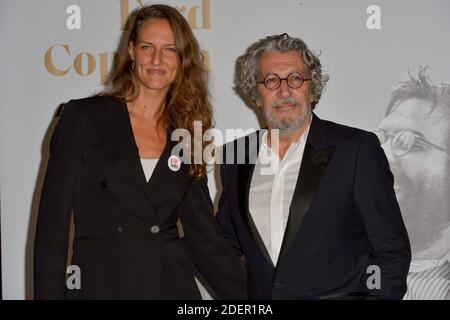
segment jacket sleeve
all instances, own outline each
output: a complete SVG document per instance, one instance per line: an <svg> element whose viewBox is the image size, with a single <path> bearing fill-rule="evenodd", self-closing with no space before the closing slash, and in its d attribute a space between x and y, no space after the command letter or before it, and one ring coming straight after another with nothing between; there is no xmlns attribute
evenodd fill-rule
<svg viewBox="0 0 450 320"><path fill-rule="evenodd" d="M71 100L65 106L52 136L50 144L50 155L40 200L34 250L34 285L35 299L63 299L66 291L66 274L70 218L74 200L74 196L77 174L81 161L81 132L79 116L74 104Z"/></svg>
<svg viewBox="0 0 450 320"><path fill-rule="evenodd" d="M373 298L392 299L402 299L407 290L406 281L411 259L410 243L393 187L394 180L385 154L376 135L372 133L367 133L359 147L354 184L354 197L363 222L371 249L372 264L378 266L381 273L380 281L381 289L368 289L369 296Z"/></svg>
<svg viewBox="0 0 450 320"><path fill-rule="evenodd" d="M209 193L207 184L205 179L193 180L193 182L185 197L184 201L180 207L180 219L184 230L185 236L191 248L194 261L199 270L221 299L247 299L247 293L246 272L245 267L226 244L219 227L214 218L213 205Z"/></svg>
<svg viewBox="0 0 450 320"><path fill-rule="evenodd" d="M221 229L221 231L228 245L232 250L238 257L242 257L243 253L238 240L231 214L231 210L229 202L227 193L228 187L226 183L226 168L223 163L220 167L220 174L221 178L222 190L221 195L219 200L218 211L215 217Z"/></svg>

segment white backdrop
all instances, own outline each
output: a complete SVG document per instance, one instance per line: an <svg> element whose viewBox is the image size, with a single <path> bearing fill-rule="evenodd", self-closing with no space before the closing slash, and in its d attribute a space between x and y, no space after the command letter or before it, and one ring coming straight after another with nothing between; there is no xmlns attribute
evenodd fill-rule
<svg viewBox="0 0 450 320"><path fill-rule="evenodd" d="M321 59L325 70L332 77L316 112L320 117L369 130L377 128L383 118L393 86L407 70L417 71L420 65L429 65L428 75L437 83L450 80L450 37L450 1L446 0L370 0L279 0L179 0L161 2L175 6L188 18L202 47L209 54L211 71L211 91L217 128L258 128L259 124L255 113L240 100L233 90L233 77L236 58L243 53L249 44L267 35L285 33L303 38L312 49L322 52ZM48 152L48 144L54 124L52 120L59 104L73 98L81 98L101 90L101 77L108 69L109 63L103 59L116 49L121 32L122 20L128 12L142 4L151 4L155 1L119 0L38 0L2 0L0 4L0 30L1 38L0 63L0 89L1 105L0 114L1 240L3 299L23 299L32 297L32 250L37 209ZM70 30L66 28L67 8L74 3L81 9L81 30ZM371 16L366 11L371 4L380 7L381 29L369 30L366 20ZM215 197L216 185L214 179L210 179L211 194ZM68 72L58 76L57 70Z"/></svg>

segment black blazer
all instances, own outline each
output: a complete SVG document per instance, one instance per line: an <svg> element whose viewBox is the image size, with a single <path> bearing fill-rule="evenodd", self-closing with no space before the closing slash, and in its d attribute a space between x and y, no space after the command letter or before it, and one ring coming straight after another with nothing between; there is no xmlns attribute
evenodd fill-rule
<svg viewBox="0 0 450 320"><path fill-rule="evenodd" d="M406 291L406 281L410 260L410 244L393 188L393 178L385 155L376 136L372 133L321 120L314 114L307 140L298 179L290 208L290 213L277 266L273 265L265 246L252 220L248 205L249 188L254 166L258 151L249 141L260 141L262 134L257 132L228 144L224 148L225 163L220 167L223 189L216 217L229 244L237 255L244 255L247 263L249 299L282 299L361 298L368 297L400 299ZM381 289L369 290L365 282L374 273L366 268L371 265L378 265L381 270ZM229 164L229 160L243 154L245 164ZM231 147L236 151L231 154Z"/></svg>
<svg viewBox="0 0 450 320"><path fill-rule="evenodd" d="M170 141L170 136L149 182L146 181L135 142L126 104L108 97L94 97L67 102L51 140L49 161L41 197L35 243L35 298L131 299L201 299L200 294L194 280L194 267L191 256L196 266L220 298L231 299L246 298L245 267L226 245L219 228L213 217L213 208L205 179L196 180L187 175L188 165L184 163L179 171L171 171L168 166L168 160L175 142ZM72 264L81 267L81 289L67 290L66 285L66 273L70 216L73 209L75 233ZM176 223L180 217L189 246L184 246L178 235Z"/></svg>

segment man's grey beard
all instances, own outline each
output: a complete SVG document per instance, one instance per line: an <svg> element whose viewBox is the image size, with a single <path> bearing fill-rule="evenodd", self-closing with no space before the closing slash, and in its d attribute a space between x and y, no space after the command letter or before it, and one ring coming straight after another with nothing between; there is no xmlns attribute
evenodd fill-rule
<svg viewBox="0 0 450 320"><path fill-rule="evenodd" d="M305 111L296 118L291 120L292 119L277 119L274 113L274 109L279 106L288 104L296 106L298 108L301 104L293 98L289 97L276 100L272 105L269 113L267 113L263 110L267 124L273 129L277 129L280 131L280 135L288 135L294 133L298 129L302 127L310 119L312 112L311 104L308 104Z"/></svg>

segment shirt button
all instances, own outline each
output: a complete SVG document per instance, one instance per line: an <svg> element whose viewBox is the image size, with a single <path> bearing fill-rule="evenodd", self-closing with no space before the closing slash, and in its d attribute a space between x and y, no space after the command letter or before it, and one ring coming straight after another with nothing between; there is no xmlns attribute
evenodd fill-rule
<svg viewBox="0 0 450 320"><path fill-rule="evenodd" d="M155 234L159 233L160 229L161 228L157 225L153 225L150 230L151 230L152 233Z"/></svg>

